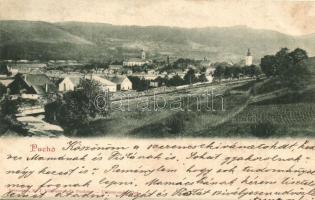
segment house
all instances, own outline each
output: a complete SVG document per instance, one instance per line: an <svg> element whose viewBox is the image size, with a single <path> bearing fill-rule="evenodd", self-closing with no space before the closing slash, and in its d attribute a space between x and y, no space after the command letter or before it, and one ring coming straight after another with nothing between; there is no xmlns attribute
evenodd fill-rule
<svg viewBox="0 0 315 200"><path fill-rule="evenodd" d="M108 66L110 67L108 69L110 74L114 74L121 73L123 69L123 66L121 65L112 65L114 64Z"/></svg>
<svg viewBox="0 0 315 200"><path fill-rule="evenodd" d="M203 58L205 59L200 62L200 66L203 67L207 68L211 66L212 65L211 60L210 62L207 58Z"/></svg>
<svg viewBox="0 0 315 200"><path fill-rule="evenodd" d="M126 70L125 69L123 73L128 75L132 75L133 73L134 72L130 69Z"/></svg>
<svg viewBox="0 0 315 200"><path fill-rule="evenodd" d="M135 76L140 78L141 79L149 80L153 80L157 78L158 76L154 74L153 75L144 73L145 72L140 72L142 73L135 73L131 76Z"/></svg>
<svg viewBox="0 0 315 200"><path fill-rule="evenodd" d="M113 64L109 65L109 69L115 70L119 71L117 70L122 70L123 66L122 65L118 65Z"/></svg>
<svg viewBox="0 0 315 200"><path fill-rule="evenodd" d="M211 67L206 68L205 74L208 75L213 74L216 68L213 66L209 66Z"/></svg>
<svg viewBox="0 0 315 200"><path fill-rule="evenodd" d="M128 77L124 76L114 76L116 77L112 77L108 79L117 85L117 90L127 91L128 90L132 90L132 83L129 79Z"/></svg>
<svg viewBox="0 0 315 200"><path fill-rule="evenodd" d="M3 63L0 63L0 78L4 78L8 76L10 73L10 71L7 65Z"/></svg>
<svg viewBox="0 0 315 200"><path fill-rule="evenodd" d="M161 72L163 71L160 71L159 76L163 77L167 77L168 75L169 74L165 71Z"/></svg>
<svg viewBox="0 0 315 200"><path fill-rule="evenodd" d="M1 78L0 80L0 84L5 85L3 86L7 87L15 80L12 78Z"/></svg>
<svg viewBox="0 0 315 200"><path fill-rule="evenodd" d="M184 71L179 69L175 70L174 71L175 75L177 75L181 77L181 78L185 78L184 77L189 70L190 69L185 69Z"/></svg>
<svg viewBox="0 0 315 200"><path fill-rule="evenodd" d="M14 78L13 82L9 84L10 93L13 94L22 94L39 95L39 96L57 92L57 89L54 83L44 74L17 74Z"/></svg>
<svg viewBox="0 0 315 200"><path fill-rule="evenodd" d="M8 94L9 91L8 86L15 80L11 78L0 78L0 85L2 85L6 87L6 91Z"/></svg>
<svg viewBox="0 0 315 200"><path fill-rule="evenodd" d="M103 90L108 90L110 92L115 92L117 91L117 87L116 83L111 82L113 81L108 80L105 78L98 76L93 75L85 77L90 80L93 80L99 83Z"/></svg>
<svg viewBox="0 0 315 200"><path fill-rule="evenodd" d="M148 69L147 74L153 75L158 73L153 69L149 70Z"/></svg>
<svg viewBox="0 0 315 200"><path fill-rule="evenodd" d="M207 75L206 76L206 80L207 78L208 82L213 82L213 75L211 74Z"/></svg>
<svg viewBox="0 0 315 200"><path fill-rule="evenodd" d="M30 60L20 59L22 60L17 60L18 63L28 63L29 61Z"/></svg>
<svg viewBox="0 0 315 200"><path fill-rule="evenodd" d="M150 87L156 87L154 88L159 87L159 82L158 82L154 80L150 81Z"/></svg>
<svg viewBox="0 0 315 200"><path fill-rule="evenodd" d="M80 82L81 78L78 76L75 76L71 77L65 77L65 78L60 80L58 83L58 90L59 92L74 91L78 86Z"/></svg>

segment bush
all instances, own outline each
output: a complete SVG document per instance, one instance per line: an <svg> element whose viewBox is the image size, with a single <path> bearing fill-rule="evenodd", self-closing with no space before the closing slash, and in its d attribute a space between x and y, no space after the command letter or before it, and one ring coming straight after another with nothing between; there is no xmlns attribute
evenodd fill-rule
<svg viewBox="0 0 315 200"><path fill-rule="evenodd" d="M256 137L263 138L267 138L273 136L275 136L278 131L278 127L270 122L262 122L255 124L251 126L250 127L251 134L255 136Z"/></svg>
<svg viewBox="0 0 315 200"><path fill-rule="evenodd" d="M181 113L177 113L171 117L167 120L166 125L168 132L172 134L178 134L182 132L185 128L185 122L184 124L185 119L185 115Z"/></svg>

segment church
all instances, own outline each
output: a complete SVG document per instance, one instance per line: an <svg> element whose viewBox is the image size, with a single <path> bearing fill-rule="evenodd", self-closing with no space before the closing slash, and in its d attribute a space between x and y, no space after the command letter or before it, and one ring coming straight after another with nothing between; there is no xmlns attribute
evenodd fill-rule
<svg viewBox="0 0 315 200"><path fill-rule="evenodd" d="M123 62L123 66L131 67L136 66L141 66L145 64L149 64L150 62L150 60L146 59L146 54L144 50L142 50L141 53L141 58L130 58L127 60Z"/></svg>

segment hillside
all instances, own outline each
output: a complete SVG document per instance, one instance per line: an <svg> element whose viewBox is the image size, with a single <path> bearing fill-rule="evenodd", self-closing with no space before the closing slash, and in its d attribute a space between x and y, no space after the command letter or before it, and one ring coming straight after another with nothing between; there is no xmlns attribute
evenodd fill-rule
<svg viewBox="0 0 315 200"><path fill-rule="evenodd" d="M91 48L95 45L91 42L83 38L73 35L70 33L59 28L53 24L44 22L16 21L0 21L0 58L5 59L60 59L73 58L77 57L81 54L85 54L89 52Z"/></svg>
<svg viewBox="0 0 315 200"><path fill-rule="evenodd" d="M206 57L214 61L223 61L223 60L236 62L242 59L248 47L252 50L257 62L264 55L274 53L280 48L285 46L289 48L294 48L298 47L306 49L311 55L315 55L315 46L311 45L315 40L315 35L311 35L300 37L296 37L269 30L262 30L252 29L244 26L226 27L194 28L190 29L174 27L152 26L140 27L142 26L119 26L101 23L70 22L56 23L21 21L0 21L0 58L8 59L16 57L20 58L37 56L35 54L44 54L42 58L59 58L88 59L91 57L102 60L108 58L121 59L128 57L137 55L140 49L145 49L151 58L165 57L166 54L176 57L187 57L200 59Z"/></svg>
<svg viewBox="0 0 315 200"><path fill-rule="evenodd" d="M70 33L59 28L53 24L45 22L21 21L0 21L0 40L1 44L19 43L23 42L56 43L63 43L86 44L92 44L91 42L77 36L70 34Z"/></svg>
<svg viewBox="0 0 315 200"><path fill-rule="evenodd" d="M109 45L113 47L121 47L127 49L144 49L155 52L155 51L184 56L201 58L206 56L216 60L237 60L244 56L247 48L251 48L258 58L266 54L273 53L282 47L286 46L290 48L302 47L315 54L315 48L308 43L311 40L315 41L315 37L300 38L287 35L278 32L267 30L258 30L249 28L244 26L240 26L221 28L217 27L205 28L196 28L190 29L173 27L151 26L146 27L132 26L116 26L108 24L94 23L70 22L58 23L57 25L65 30L94 42L100 45Z"/></svg>

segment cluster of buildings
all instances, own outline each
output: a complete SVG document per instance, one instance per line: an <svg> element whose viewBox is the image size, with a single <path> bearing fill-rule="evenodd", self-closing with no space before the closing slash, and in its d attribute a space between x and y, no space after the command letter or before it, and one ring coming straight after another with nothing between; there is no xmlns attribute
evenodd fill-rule
<svg viewBox="0 0 315 200"><path fill-rule="evenodd" d="M150 81L150 87L159 87L158 78L171 78L177 75L183 78L189 69L195 69L197 78L202 73L194 66L189 66L185 69L174 69L170 71L162 71L158 68L152 69L148 69L144 71L133 71L135 67L152 64L152 60L146 58L146 53L142 49L140 58L131 58L127 59L121 64L110 64L107 68L95 69L89 73L81 73L72 71L68 73L58 70L46 70L50 66L81 66L81 64L74 60L52 60L46 63L41 63L38 61L26 61L28 60L12 61L8 60L4 63L0 63L0 84L4 85L7 89L8 96L13 100L18 98L26 100L32 100L33 104L23 104L18 109L16 116L19 121L24 122L30 125L32 120L34 122L33 126L34 132L39 132L48 131L37 127L49 127L54 131L61 131L60 127L53 125L49 125L46 121L33 116L44 114L45 111L44 106L54 100L56 96L63 95L65 92L78 90L82 79L92 80L98 83L102 89L114 93L121 91L126 91L133 90L133 85L127 76L132 76ZM212 63L209 60L205 59L200 62L200 67L207 69L202 72L206 77L208 82L212 82L213 78L212 76L215 69ZM253 58L249 49L244 61L246 66L253 65Z"/></svg>
<svg viewBox="0 0 315 200"><path fill-rule="evenodd" d="M2 65L0 72L0 83L7 87L9 93L14 95L23 94L42 95L48 93L61 93L69 91L73 91L77 89L81 79L90 79L95 81L99 83L103 88L112 92L132 90L132 84L126 75L116 75L114 76L98 75L91 74L87 75L79 74L75 73L65 74L61 77L49 76L49 73L42 73L41 70L43 65L35 64L37 65L28 65L30 66L22 65L24 66L23 70L19 70L13 66L9 65ZM41 66L39 69L35 70L33 66Z"/></svg>
<svg viewBox="0 0 315 200"><path fill-rule="evenodd" d="M0 84L4 85L7 89L7 96L9 101L19 100L18 106L15 114L15 123L19 123L23 124L23 127L27 127L27 132L33 135L42 135L51 136L63 133L62 128L56 125L50 124L45 121L45 106L64 94L65 92L79 90L80 81L83 79L94 80L104 90L114 93L120 91L127 91L133 88L132 83L127 76L120 75L108 77L103 75L97 75L91 74L87 75L77 74L64 74L62 77L50 76L42 72L44 66L41 64L18 65L20 67L24 66L22 70L18 70L17 65L9 65L2 63L0 66Z"/></svg>
<svg viewBox="0 0 315 200"><path fill-rule="evenodd" d="M104 77L91 74L92 75L87 75L83 77L75 76L68 76L57 81L58 92L62 92L73 91L77 89L80 83L81 78L82 79L87 79L92 80L98 83L104 91L105 90L110 92L125 91L132 90L132 83L127 76Z"/></svg>
<svg viewBox="0 0 315 200"><path fill-rule="evenodd" d="M62 93L76 90L79 84L81 79L90 79L96 81L105 89L111 92L124 91L133 90L132 82L128 78L128 76L133 76L153 82L158 78L171 78L176 75L177 75L183 78L189 69L195 69L197 78L201 73L196 68L195 66L189 66L185 69L176 69L167 72L156 69L150 69L143 71L134 72L133 68L137 66L141 66L152 63L152 61L146 58L146 53L142 49L140 58L131 58L124 61L122 65L118 64L112 64L107 67L109 68L102 68L98 70L94 70L89 74L79 73L75 72L65 73L61 71L58 73L52 73L46 70L49 64L66 65L78 65L79 63L74 60L56 60L58 61L52 60L47 63L31 62L23 60L16 62L11 61L1 65L0 70L0 83L7 87L11 94L15 94L34 95L32 96L41 95L47 93ZM200 66L207 69L203 72L210 83L213 79L212 75L215 69L210 61L205 58L205 59L200 62ZM253 58L249 48L247 54L244 60L247 67L253 64Z"/></svg>

